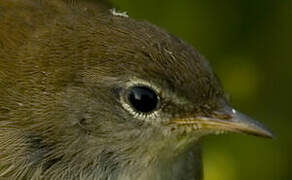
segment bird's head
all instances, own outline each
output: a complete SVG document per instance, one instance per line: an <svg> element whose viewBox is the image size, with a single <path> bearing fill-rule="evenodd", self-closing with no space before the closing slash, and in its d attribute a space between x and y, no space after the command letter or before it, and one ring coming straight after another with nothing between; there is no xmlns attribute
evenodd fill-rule
<svg viewBox="0 0 292 180"><path fill-rule="evenodd" d="M11 90L23 106L17 106L10 102L13 119L13 127L19 127L21 138L27 138L24 142L30 144L26 147L31 155L30 159L53 171L47 172L64 172L60 166L70 168L70 172L86 173L84 169L93 165L113 167L131 164L136 161L146 164L162 156L175 156L187 149L201 137L208 134L214 134L224 132L237 132L267 137L272 137L271 133L265 127L230 107L219 82L205 59L194 49L186 43L157 27L145 22L141 22L116 14L102 13L90 8L57 9L58 16L48 25L43 25L41 20L38 29L18 54L19 61L11 71L17 88ZM45 23L48 18L45 10L39 10Z"/></svg>
<svg viewBox="0 0 292 180"><path fill-rule="evenodd" d="M264 127L231 107L226 99L220 83L207 62L197 51L181 40L150 24L143 22L138 22L129 18L111 15L113 16L98 20L86 29L81 29L76 38L77 42L71 43L70 46L83 47L67 56L75 56L77 66L73 61L74 83L66 89L65 102L68 114L67 122L79 124L77 127L86 133L88 143L92 143L91 148L96 149L100 148L99 144L106 147L109 152L127 152L131 155L143 156L143 153L152 153L173 152L178 153L195 142L201 137L208 134L217 134L223 132L237 132L267 137L272 137L271 133ZM62 38L71 37L70 33Z"/></svg>

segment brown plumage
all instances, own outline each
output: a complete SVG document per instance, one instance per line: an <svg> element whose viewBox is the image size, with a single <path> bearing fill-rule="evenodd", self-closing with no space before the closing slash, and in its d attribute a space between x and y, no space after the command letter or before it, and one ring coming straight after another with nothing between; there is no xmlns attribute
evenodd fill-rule
<svg viewBox="0 0 292 180"><path fill-rule="evenodd" d="M201 179L201 169L200 148L197 142L201 136L221 130L244 132L257 135L270 136L272 135L260 125L245 118L241 120L234 110L232 114L219 83L205 59L199 53L184 42L161 29L146 22L141 22L122 16L114 15L109 9L109 5L103 2L85 1L37 0L1 0L0 5L0 177L6 179L85 180L128 180L141 179L166 180ZM131 104L128 93L133 93L132 87L140 87L147 87L146 92L151 93L158 97L158 102L153 111L145 113L139 112Z"/></svg>

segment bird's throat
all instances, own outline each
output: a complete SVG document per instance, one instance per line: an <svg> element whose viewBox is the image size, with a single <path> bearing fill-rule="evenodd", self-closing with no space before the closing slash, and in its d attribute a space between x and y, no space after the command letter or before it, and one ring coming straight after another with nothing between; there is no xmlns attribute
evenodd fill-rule
<svg viewBox="0 0 292 180"><path fill-rule="evenodd" d="M165 159L163 158L158 160L150 165L139 170L135 168L130 168L127 172L121 173L117 180L132 180L136 179L143 180L185 180L185 179L192 180L202 180L202 168L201 149L199 143L193 147L184 153L180 154L180 155L173 159ZM135 169L136 172L134 173L130 170Z"/></svg>

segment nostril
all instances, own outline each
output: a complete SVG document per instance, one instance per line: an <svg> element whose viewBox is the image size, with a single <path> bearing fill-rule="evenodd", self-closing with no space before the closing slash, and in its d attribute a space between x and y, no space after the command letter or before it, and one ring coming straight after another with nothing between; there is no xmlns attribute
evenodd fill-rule
<svg viewBox="0 0 292 180"><path fill-rule="evenodd" d="M212 117L217 119L226 120L231 120L232 119L232 115L222 112L220 112L216 111L215 113L214 111Z"/></svg>

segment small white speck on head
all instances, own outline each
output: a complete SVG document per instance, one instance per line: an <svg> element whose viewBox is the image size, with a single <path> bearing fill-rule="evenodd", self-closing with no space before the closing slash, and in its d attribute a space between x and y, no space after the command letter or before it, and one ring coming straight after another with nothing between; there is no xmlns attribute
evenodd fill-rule
<svg viewBox="0 0 292 180"><path fill-rule="evenodd" d="M16 103L20 106L23 106L23 104L21 103Z"/></svg>
<svg viewBox="0 0 292 180"><path fill-rule="evenodd" d="M169 54L173 60L176 60L176 58L173 54L173 52L165 48L165 50L164 48L165 52Z"/></svg>
<svg viewBox="0 0 292 180"><path fill-rule="evenodd" d="M172 55L174 53L168 50L168 49L164 49L168 54Z"/></svg>
<svg viewBox="0 0 292 180"><path fill-rule="evenodd" d="M236 114L236 110L234 109L232 109L232 113L235 114Z"/></svg>
<svg viewBox="0 0 292 180"><path fill-rule="evenodd" d="M112 15L117 16L124 17L128 18L129 17L127 13L128 12L119 12L114 8L112 9L110 9L110 13L111 11Z"/></svg>

